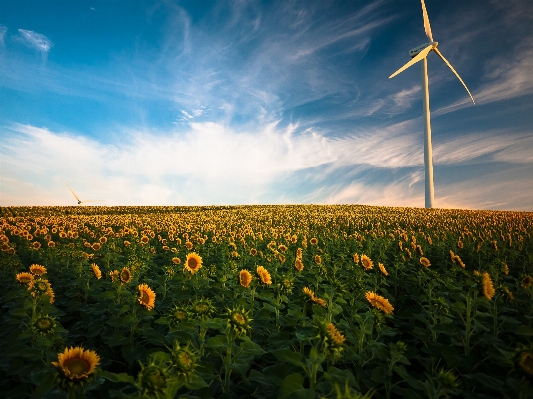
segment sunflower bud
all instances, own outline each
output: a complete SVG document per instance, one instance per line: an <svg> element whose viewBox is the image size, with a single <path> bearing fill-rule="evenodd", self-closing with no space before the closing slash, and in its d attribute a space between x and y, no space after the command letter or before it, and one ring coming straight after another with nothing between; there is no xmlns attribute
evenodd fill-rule
<svg viewBox="0 0 533 399"><path fill-rule="evenodd" d="M237 308L229 309L228 307L227 312L228 320L228 326L238 335L245 335L249 329L252 329L250 324L253 319L251 318L249 314L251 311L246 312L243 308Z"/></svg>
<svg viewBox="0 0 533 399"><path fill-rule="evenodd" d="M50 334L53 334L57 325L55 318L45 315L46 316L41 316L34 320L32 324L31 323L31 328L34 332L43 336Z"/></svg>

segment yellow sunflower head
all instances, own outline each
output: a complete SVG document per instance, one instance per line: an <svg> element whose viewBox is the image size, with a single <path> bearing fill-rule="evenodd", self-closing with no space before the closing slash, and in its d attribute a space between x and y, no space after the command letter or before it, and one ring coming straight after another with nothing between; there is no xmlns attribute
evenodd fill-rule
<svg viewBox="0 0 533 399"><path fill-rule="evenodd" d="M28 284L34 280L34 276L32 274L25 272L23 272L16 275L16 277L17 281L24 284Z"/></svg>
<svg viewBox="0 0 533 399"><path fill-rule="evenodd" d="M246 288L248 288L253 278L251 273L247 270L241 270L239 273L239 281L240 285Z"/></svg>
<svg viewBox="0 0 533 399"><path fill-rule="evenodd" d="M370 292L366 292L365 296L366 298L372 306L382 311L387 314L392 314L392 313L394 309L387 299L373 292L369 291Z"/></svg>
<svg viewBox="0 0 533 399"><path fill-rule="evenodd" d="M385 267L382 263L378 263L378 266L383 275L388 276L388 273Z"/></svg>
<svg viewBox="0 0 533 399"><path fill-rule="evenodd" d="M431 264L429 260L430 259L424 258L426 257L422 257L420 258L420 262L423 266L427 267L431 266Z"/></svg>
<svg viewBox="0 0 533 399"><path fill-rule="evenodd" d="M359 262L359 254L355 253L354 255L353 253L353 259L354 263L358 264Z"/></svg>
<svg viewBox="0 0 533 399"><path fill-rule="evenodd" d="M36 264L32 264L30 267L30 272L34 275L39 277L47 273L47 269L44 266Z"/></svg>
<svg viewBox="0 0 533 399"><path fill-rule="evenodd" d="M318 239L316 237L312 237L309 241L309 242L311 245L315 245L318 244Z"/></svg>
<svg viewBox="0 0 533 399"><path fill-rule="evenodd" d="M100 359L96 352L89 350L85 350L80 347L71 347L70 349L66 348L63 353L58 353L58 362L52 362L52 365L56 366L63 375L68 379L74 381L78 381L86 379L92 374L99 363Z"/></svg>
<svg viewBox="0 0 533 399"><path fill-rule="evenodd" d="M301 272L304 268L304 266L302 260L300 258L296 258L294 265L297 271Z"/></svg>
<svg viewBox="0 0 533 399"><path fill-rule="evenodd" d="M94 275L98 280L101 279L102 275L101 271L98 266L98 265L94 263L92 264L91 265L92 271Z"/></svg>
<svg viewBox="0 0 533 399"><path fill-rule="evenodd" d="M156 295L148 286L147 284L142 284L138 286L139 292L139 296L138 301L142 306L146 307L149 311L153 309L155 305L155 301Z"/></svg>
<svg viewBox="0 0 533 399"><path fill-rule="evenodd" d="M525 350L520 353L519 357L519 361L518 363L520 367L524 372L530 376L533 376L533 352L528 350Z"/></svg>
<svg viewBox="0 0 533 399"><path fill-rule="evenodd" d="M304 287L303 290L304 295L306 296L308 300L313 300L313 299L315 296L314 292L310 289L308 287Z"/></svg>
<svg viewBox="0 0 533 399"><path fill-rule="evenodd" d="M321 255L316 254L313 259L315 263L315 264L320 265L322 261L321 257L319 256Z"/></svg>
<svg viewBox="0 0 533 399"><path fill-rule="evenodd" d="M361 263L365 270L369 270L373 268L373 263L371 259L366 255L362 255L361 258Z"/></svg>
<svg viewBox="0 0 533 399"><path fill-rule="evenodd" d="M493 286L491 278L489 273L485 272L482 276L482 283L481 281L483 295L490 301L495 294L495 290Z"/></svg>
<svg viewBox="0 0 533 399"><path fill-rule="evenodd" d="M185 268L192 274L196 273L202 266L202 259L199 255L194 252L187 254L187 257L185 263Z"/></svg>
<svg viewBox="0 0 533 399"><path fill-rule="evenodd" d="M263 284L268 285L272 284L272 281L271 276L267 269L262 266L258 266L256 270L257 274L258 274L260 279Z"/></svg>
<svg viewBox="0 0 533 399"><path fill-rule="evenodd" d="M120 273L119 277L120 277L121 282L124 284L126 284L130 282L132 278L130 269L126 267L124 267Z"/></svg>

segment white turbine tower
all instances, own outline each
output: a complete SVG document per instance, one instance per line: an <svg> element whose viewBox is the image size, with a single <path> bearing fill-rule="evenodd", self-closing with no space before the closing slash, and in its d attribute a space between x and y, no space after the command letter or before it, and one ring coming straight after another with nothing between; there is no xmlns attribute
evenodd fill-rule
<svg viewBox="0 0 533 399"><path fill-rule="evenodd" d="M434 42L433 39L430 24L425 5L424 0L421 0L425 32L430 42L419 46L413 49L409 52L412 59L388 78L392 78L419 61L423 60L422 67L423 97L423 105L425 120L424 126L425 128L424 153L425 175L425 208L433 208L434 204L434 190L433 173L432 150L429 99L429 93L427 67L427 56L432 50L438 55L457 77L463 85L470 96L474 104L474 100L466 85L458 74L437 48L439 42Z"/></svg>
<svg viewBox="0 0 533 399"><path fill-rule="evenodd" d="M103 202L106 200L89 200L81 201L78 197L66 182L65 184L69 189L72 193L78 202L78 205L81 205L82 203L91 202Z"/></svg>

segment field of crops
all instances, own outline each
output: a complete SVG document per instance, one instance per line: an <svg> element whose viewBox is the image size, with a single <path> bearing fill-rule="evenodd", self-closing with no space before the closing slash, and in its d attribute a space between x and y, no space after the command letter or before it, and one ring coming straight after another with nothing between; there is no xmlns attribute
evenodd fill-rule
<svg viewBox="0 0 533 399"><path fill-rule="evenodd" d="M533 213L349 206L292 205L287 206L182 207L0 207L1 320L0 339L0 396L8 398L105 398L401 398L533 398Z"/></svg>

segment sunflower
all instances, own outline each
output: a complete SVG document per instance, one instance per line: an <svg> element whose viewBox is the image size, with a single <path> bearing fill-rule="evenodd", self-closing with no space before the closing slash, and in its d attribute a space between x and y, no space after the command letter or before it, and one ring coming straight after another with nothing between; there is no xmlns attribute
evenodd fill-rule
<svg viewBox="0 0 533 399"><path fill-rule="evenodd" d="M181 347L178 341L175 341L173 349L170 352L171 361L174 368L177 371L178 375L189 376L194 373L195 368L198 366L199 358L199 354L193 351L189 347L189 342L185 347Z"/></svg>
<svg viewBox="0 0 533 399"><path fill-rule="evenodd" d="M36 264L34 264L30 266L30 272L34 275L39 277L47 273L47 269L44 266Z"/></svg>
<svg viewBox="0 0 533 399"><path fill-rule="evenodd" d="M99 238L99 240L101 244L105 244L107 241L107 237L103 236Z"/></svg>
<svg viewBox="0 0 533 399"><path fill-rule="evenodd" d="M140 241L142 245L148 244L150 239L149 238L148 236L144 235L142 236Z"/></svg>
<svg viewBox="0 0 533 399"><path fill-rule="evenodd" d="M253 248L251 248L249 253L251 256L255 256L257 253L257 249Z"/></svg>
<svg viewBox="0 0 533 399"><path fill-rule="evenodd" d="M147 284L142 284L138 286L139 292L139 296L138 301L141 305L146 307L148 310L152 310L154 308L156 295L148 286Z"/></svg>
<svg viewBox="0 0 533 399"><path fill-rule="evenodd" d="M112 270L114 271L110 271L109 274L110 277L112 282L114 282L116 277L117 279L119 274L118 270Z"/></svg>
<svg viewBox="0 0 533 399"><path fill-rule="evenodd" d="M423 266L427 267L431 266L431 264L429 260L430 259L424 258L426 257L422 257L420 258L420 262Z"/></svg>
<svg viewBox="0 0 533 399"><path fill-rule="evenodd" d="M388 273L385 267L382 263L378 263L378 266L381 272L386 276L388 276Z"/></svg>
<svg viewBox="0 0 533 399"><path fill-rule="evenodd" d="M455 262L456 260L458 264L463 268L465 268L465 264L462 262L461 258L457 255L454 256Z"/></svg>
<svg viewBox="0 0 533 399"><path fill-rule="evenodd" d="M322 261L321 257L319 256L321 255L316 254L318 255L315 255L313 259L315 263L315 264L320 265Z"/></svg>
<svg viewBox="0 0 533 399"><path fill-rule="evenodd" d="M183 322L189 319L190 313L188 308L183 306L175 306L171 311L170 318L172 319L171 322L173 324L177 324L181 322Z"/></svg>
<svg viewBox="0 0 533 399"><path fill-rule="evenodd" d="M33 281L34 281L34 277L32 274L25 272L23 272L16 275L16 277L17 281L24 284L28 284Z"/></svg>
<svg viewBox="0 0 533 399"><path fill-rule="evenodd" d="M503 291L505 295L507 300L510 301L514 301L514 296L512 292L506 287L503 287Z"/></svg>
<svg viewBox="0 0 533 399"><path fill-rule="evenodd" d="M101 279L102 275L102 274L97 264L93 263L92 265L91 263L91 267L94 275L98 280Z"/></svg>
<svg viewBox="0 0 533 399"><path fill-rule="evenodd" d="M125 284L130 282L132 277L131 276L131 272L129 268L125 267L124 267L120 273L120 275L119 276L122 283Z"/></svg>
<svg viewBox="0 0 533 399"><path fill-rule="evenodd" d="M296 257L301 259L303 255L303 251L302 248L298 248L296 252Z"/></svg>
<svg viewBox="0 0 533 399"><path fill-rule="evenodd" d="M215 308L213 305L211 300L206 298L202 298L195 301L190 307L190 312L196 315L200 319L204 321L211 316L214 311L215 313Z"/></svg>
<svg viewBox="0 0 533 399"><path fill-rule="evenodd" d="M202 266L202 259L199 255L194 252L187 254L187 256L185 264L185 268L192 274L193 274L199 270Z"/></svg>
<svg viewBox="0 0 533 399"><path fill-rule="evenodd" d="M327 307L327 305L326 301L316 296L312 298L312 301L322 307Z"/></svg>
<svg viewBox="0 0 533 399"><path fill-rule="evenodd" d="M361 263L363 267L367 270L369 270L373 268L373 263L371 259L366 255L362 255L361 258Z"/></svg>
<svg viewBox="0 0 533 399"><path fill-rule="evenodd" d="M294 266L300 273L304 268L304 266L302 260L300 258L296 258L294 265Z"/></svg>
<svg viewBox="0 0 533 399"><path fill-rule="evenodd" d="M32 243L34 249L36 250L40 249L41 245L41 243L37 241L36 241Z"/></svg>
<svg viewBox="0 0 533 399"><path fill-rule="evenodd" d="M532 277L528 275L522 279L522 284L521 284L523 288L528 289L530 288L533 282L533 277Z"/></svg>
<svg viewBox="0 0 533 399"><path fill-rule="evenodd" d="M459 239L457 243L458 248L462 248L464 247L463 242Z"/></svg>
<svg viewBox="0 0 533 399"><path fill-rule="evenodd" d="M228 322L228 326L238 335L242 335L246 334L249 329L251 329L251 321L253 320L250 316L250 311L246 312L244 308L237 308L229 309L228 307L227 312Z"/></svg>
<svg viewBox="0 0 533 399"><path fill-rule="evenodd" d="M129 247L131 244L131 242L126 240L123 242L123 244L125 247Z"/></svg>
<svg viewBox="0 0 533 399"><path fill-rule="evenodd" d="M75 381L86 379L93 373L100 359L96 352L89 350L85 350L80 347L71 347L70 349L65 348L64 352L58 354L58 362L51 362L52 365L56 366L63 375L68 379Z"/></svg>
<svg viewBox="0 0 533 399"><path fill-rule="evenodd" d="M56 246L55 242L51 241L49 241L47 245L48 245L49 248L54 248Z"/></svg>
<svg viewBox="0 0 533 399"><path fill-rule="evenodd" d="M523 351L520 356L520 359L519 364L522 369L523 370L528 374L533 377L533 353L529 351Z"/></svg>
<svg viewBox="0 0 533 399"><path fill-rule="evenodd" d="M448 252L450 253L450 257L452 262L455 263L456 259L455 261L455 255L453 251L451 250Z"/></svg>
<svg viewBox="0 0 533 399"><path fill-rule="evenodd" d="M353 259L354 263L358 264L359 262L359 256L356 252L354 255L353 253Z"/></svg>
<svg viewBox="0 0 533 399"><path fill-rule="evenodd" d="M491 300L495 293L495 292L489 273L485 272L482 277L482 288L483 294L487 299Z"/></svg>
<svg viewBox="0 0 533 399"><path fill-rule="evenodd" d="M172 260L173 263L176 264L176 265L181 263L181 260L177 257L173 257Z"/></svg>
<svg viewBox="0 0 533 399"><path fill-rule="evenodd" d="M169 367L165 367L157 364L152 360L147 366L141 365L141 369L138 374L138 384L144 393L143 397L157 398L164 397L168 386L169 372Z"/></svg>
<svg viewBox="0 0 533 399"><path fill-rule="evenodd" d="M239 274L239 281L240 285L246 288L248 288L251 281L253 277L252 277L251 273L247 270L241 270Z"/></svg>
<svg viewBox="0 0 533 399"><path fill-rule="evenodd" d="M394 309L387 299L383 298L385 297L380 296L373 292L369 291L370 292L366 292L365 296L372 306L382 311L387 314L392 314L392 313Z"/></svg>
<svg viewBox="0 0 533 399"><path fill-rule="evenodd" d="M307 287L304 287L303 290L304 295L308 297L309 300L312 300L314 297L314 292Z"/></svg>
<svg viewBox="0 0 533 399"><path fill-rule="evenodd" d="M98 242L96 242L92 244L91 247L94 251L97 251L101 249L101 244Z"/></svg>
<svg viewBox="0 0 533 399"><path fill-rule="evenodd" d="M55 318L46 315L38 317L32 324L31 327L33 331L44 336L53 333L57 325Z"/></svg>
<svg viewBox="0 0 533 399"><path fill-rule="evenodd" d="M270 273L267 270L267 269L262 266L258 266L256 270L256 271L259 276L262 283L268 285L272 284L272 281Z"/></svg>
<svg viewBox="0 0 533 399"><path fill-rule="evenodd" d="M315 245L318 244L318 239L314 237L310 239L309 242L311 245Z"/></svg>
<svg viewBox="0 0 533 399"><path fill-rule="evenodd" d="M193 246L192 242L188 241L185 244L185 245L187 249L187 250L191 250L193 247Z"/></svg>
<svg viewBox="0 0 533 399"><path fill-rule="evenodd" d="M503 271L505 275L508 275L509 271L509 268L507 264L504 264L503 269L502 267L502 271Z"/></svg>
<svg viewBox="0 0 533 399"><path fill-rule="evenodd" d="M345 341L345 337L339 332L333 323L328 323L326 327L327 331L326 334L328 338L333 344L338 346L343 345Z"/></svg>

